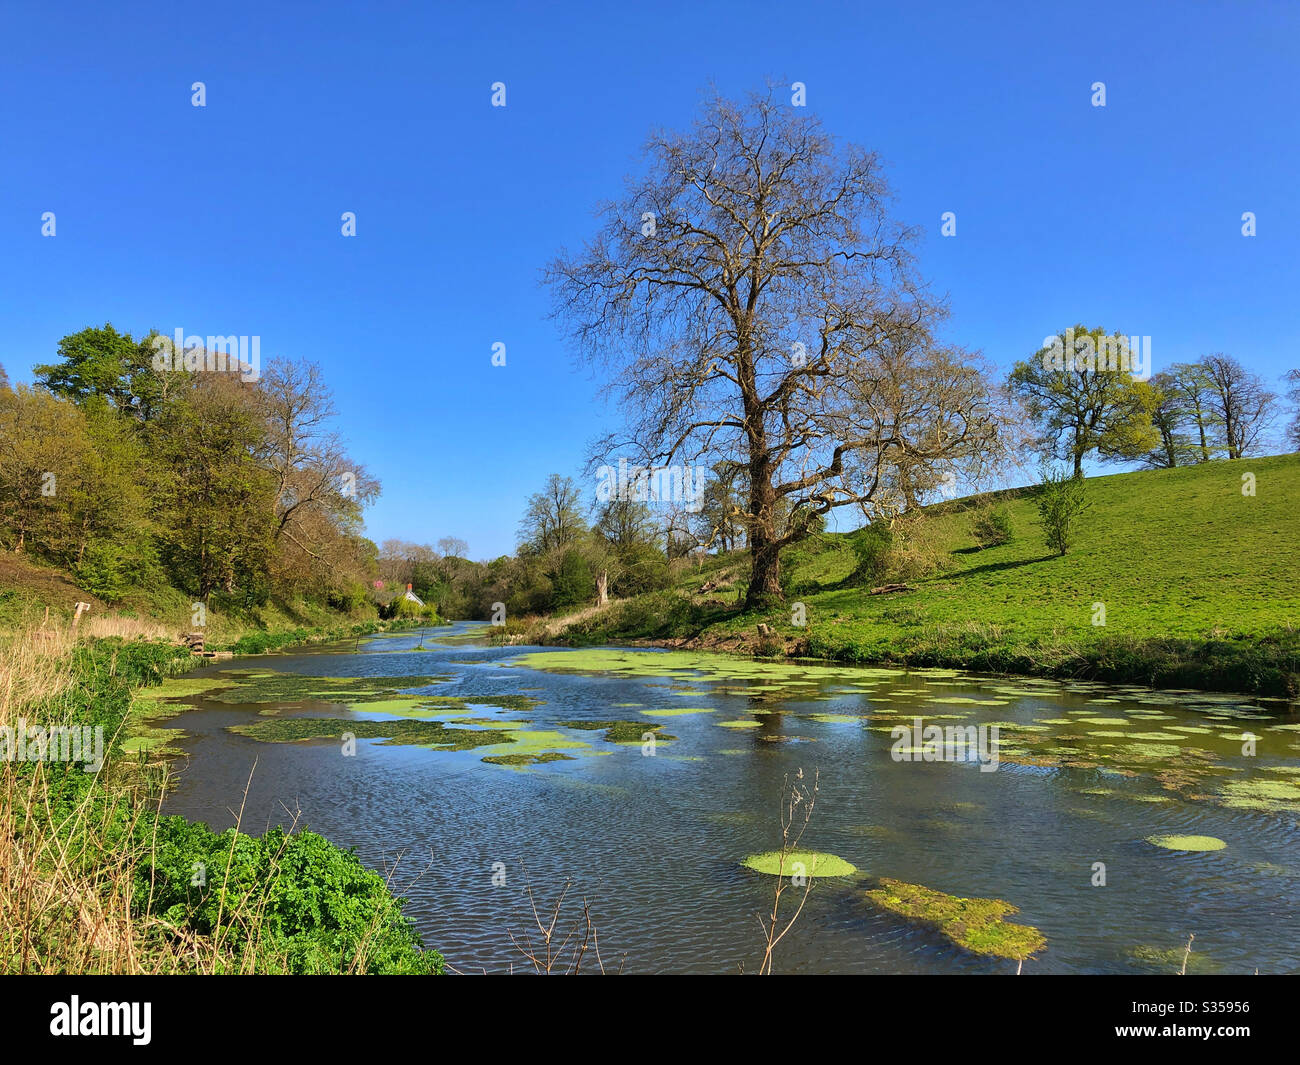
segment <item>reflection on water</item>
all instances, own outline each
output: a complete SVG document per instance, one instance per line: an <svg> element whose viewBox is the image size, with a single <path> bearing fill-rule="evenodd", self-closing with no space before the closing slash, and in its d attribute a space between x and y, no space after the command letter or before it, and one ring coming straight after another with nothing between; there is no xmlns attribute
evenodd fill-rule
<svg viewBox="0 0 1300 1065"><path fill-rule="evenodd" d="M739 867L743 856L776 847L783 776L817 771L821 789L805 845L842 856L870 876L887 876L964 896L1006 898L1048 938L1048 948L1026 972L1089 973L1152 971L1138 955L1180 949L1191 932L1207 966L1226 972L1300 971L1300 812L1300 727L1278 707L1255 707L1227 697L963 676L947 671L909 672L819 666L801 674L744 663L703 675L686 667L658 677L630 664L655 653L618 651L601 674L544 671L515 663L531 649L434 642L417 634L381 637L307 653L235 660L220 667L331 677L436 677L415 690L443 704L427 711L460 728L513 728L529 750L568 744L570 758L522 768L484 763L485 749L437 750L362 737L349 758L334 741L268 742L229 732L230 726L327 714L374 722L412 713L401 701L345 711L332 684L306 685L302 700L272 707L195 698L196 709L165 722L186 732L167 810L224 829L239 817L248 832L297 821L358 852L366 863L391 875L421 933L459 970L502 970L522 962L507 933L529 922L520 863L544 903L570 878L590 902L605 962L625 956L627 972L731 972L755 969L762 952L756 912L770 903L771 881ZM1014 965L967 956L933 934L873 908L862 896L866 881L818 881L801 919L778 949L778 972L996 972ZM998 724L1003 758L996 772L980 772L978 765L891 759L892 727L919 717L933 724ZM561 723L641 720L677 738L657 745L655 755ZM1217 836L1227 848L1206 854L1163 850L1144 841L1166 834ZM520 695L537 701L525 709L511 701L475 703L480 698ZM507 884L493 886L493 863L506 863ZM1093 886L1096 862L1105 862L1105 886ZM1253 755L1243 755L1243 732L1255 736Z"/></svg>

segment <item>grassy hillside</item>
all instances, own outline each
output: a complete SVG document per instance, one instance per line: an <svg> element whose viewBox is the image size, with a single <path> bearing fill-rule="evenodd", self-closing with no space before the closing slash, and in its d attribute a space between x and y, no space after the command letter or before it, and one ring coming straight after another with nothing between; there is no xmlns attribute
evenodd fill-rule
<svg viewBox="0 0 1300 1065"><path fill-rule="evenodd" d="M167 585L135 590L118 603L108 605L80 586L64 571L9 552L0 552L0 648L6 637L44 624L48 606L50 628L69 628L77 601L89 603L92 609L80 620L79 630L88 635L174 639L181 631L196 631L192 598ZM295 601L273 600L265 604L236 611L207 610L205 621L209 648L234 648L244 653L261 651L288 638L351 632L356 625L373 625L379 616L374 605L367 603L352 612L338 611L320 603L299 599Z"/></svg>
<svg viewBox="0 0 1300 1065"><path fill-rule="evenodd" d="M672 592L630 600L567 627L564 638L585 642L615 638L654 638L751 651L805 654L851 661L897 662L1055 675L1081 675L1162 685L1297 694L1300 671L1300 454L1092 478L1087 481L1088 506L1076 544L1063 558L1047 552L1030 488L1002 494L1015 529L1012 543L980 550L972 532L975 504L967 499L928 508L915 530L917 545L940 562L940 571L908 581L913 590L876 596L848 581L856 561L847 535L827 535L792 551L786 560L790 597L786 611L745 616L733 605L747 578L743 552L714 559L684 574ZM780 639L764 643L755 633L758 621L773 625ZM1242 495L1242 474L1255 474L1255 496ZM795 602L805 604L807 625L792 625ZM1092 623L1097 603L1105 605L1105 626Z"/></svg>

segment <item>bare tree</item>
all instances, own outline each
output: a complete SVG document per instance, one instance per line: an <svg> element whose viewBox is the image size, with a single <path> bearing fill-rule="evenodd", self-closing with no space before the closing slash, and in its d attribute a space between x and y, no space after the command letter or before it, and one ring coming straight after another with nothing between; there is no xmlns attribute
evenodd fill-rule
<svg viewBox="0 0 1300 1065"><path fill-rule="evenodd" d="M932 333L944 312L912 275L908 233L886 214L888 191L875 154L835 142L816 121L782 105L770 92L739 104L715 96L691 132L651 135L645 174L628 180L625 196L602 207L603 227L580 254L562 253L547 271L558 314L584 357L612 371L608 387L624 409L628 428L595 447L603 455L631 450L646 463L740 461L747 468L748 497L743 518L753 565L747 604L757 608L780 598L779 551L809 534L805 522L778 528L778 501L786 501L789 514L822 515L838 507L870 505L887 470L919 463L950 467L979 462L997 443L996 422L982 374L966 353L937 346Z"/></svg>
<svg viewBox="0 0 1300 1065"><path fill-rule="evenodd" d="M1267 389L1259 376L1248 371L1235 359L1220 352L1201 358L1209 383L1210 402L1216 418L1222 426L1228 459L1241 458L1252 452L1271 422L1275 412L1277 397Z"/></svg>
<svg viewBox="0 0 1300 1065"><path fill-rule="evenodd" d="M379 483L347 456L339 436L331 429L337 412L319 366L313 363L275 360L268 365L257 393L267 429L259 460L274 478L275 538L287 540L309 556L319 561L319 537L313 533L322 524L351 531L359 529L362 506L379 494Z"/></svg>
<svg viewBox="0 0 1300 1065"><path fill-rule="evenodd" d="M587 530L582 514L581 494L572 478L553 473L548 478L544 489L530 497L518 530L519 542L537 554L546 554L573 543Z"/></svg>
<svg viewBox="0 0 1300 1065"><path fill-rule="evenodd" d="M466 540L450 536L438 539L437 548L445 558L467 558L469 549Z"/></svg>
<svg viewBox="0 0 1300 1065"><path fill-rule="evenodd" d="M1291 420L1286 429L1286 443L1300 451L1300 369L1293 369L1283 376L1289 384L1287 395L1294 408Z"/></svg>

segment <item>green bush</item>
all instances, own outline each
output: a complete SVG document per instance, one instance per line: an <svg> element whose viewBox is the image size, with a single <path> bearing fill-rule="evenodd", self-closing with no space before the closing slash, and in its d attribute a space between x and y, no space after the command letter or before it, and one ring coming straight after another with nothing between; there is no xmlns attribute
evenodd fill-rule
<svg viewBox="0 0 1300 1065"><path fill-rule="evenodd" d="M592 602L596 595L596 582L590 565L580 552L571 549L564 553L554 577L554 597L552 605L555 608Z"/></svg>
<svg viewBox="0 0 1300 1065"><path fill-rule="evenodd" d="M850 583L870 585L882 583L889 574L893 544L893 534L888 525L877 522L856 531L850 536L850 544L857 564L850 578Z"/></svg>
<svg viewBox="0 0 1300 1065"><path fill-rule="evenodd" d="M1036 502L1048 547L1060 555L1064 555L1073 542L1078 518L1087 507L1085 480L1081 477L1048 471L1044 477Z"/></svg>
<svg viewBox="0 0 1300 1065"><path fill-rule="evenodd" d="M157 820L155 846L138 874L132 903L139 914L147 909L172 926L205 936L221 935L224 945L237 952L254 949L259 973L279 969L294 974L319 974L358 971L370 974L442 974L444 961L438 952L425 949L381 876L364 868L356 855L307 830L289 835L277 826L260 838L230 830L217 834L204 825L173 816Z"/></svg>
<svg viewBox="0 0 1300 1065"><path fill-rule="evenodd" d="M1009 510L1003 504L980 510L976 516L972 529L975 538L981 548L989 548L1009 543L1015 538Z"/></svg>

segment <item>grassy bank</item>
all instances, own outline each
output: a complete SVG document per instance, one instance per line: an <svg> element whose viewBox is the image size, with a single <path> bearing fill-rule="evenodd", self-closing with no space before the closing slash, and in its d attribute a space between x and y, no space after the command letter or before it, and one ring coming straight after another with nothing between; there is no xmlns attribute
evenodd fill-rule
<svg viewBox="0 0 1300 1065"><path fill-rule="evenodd" d="M105 758L97 772L87 773L79 763L35 760L0 761L0 972L251 973L438 973L444 964L436 951L424 950L383 877L364 868L356 857L310 831L271 831L258 838L233 829L222 833L157 813L167 770L123 748L134 694L194 665L190 653L169 643L105 638L74 640L65 629L50 638L24 632L8 636L0 660L0 726L100 726L105 739Z"/></svg>
<svg viewBox="0 0 1300 1065"><path fill-rule="evenodd" d="M1049 676L1075 676L1163 687L1234 691L1295 697L1300 689L1300 454L1090 478L1077 542L1064 557L1049 554L1038 524L1033 488L1002 493L995 499L953 501L928 508L906 527L900 550L902 592L871 595L871 584L855 578L854 534L826 534L787 553L783 560L788 591L787 607L763 613L744 613L735 605L749 574L743 551L711 558L682 572L673 589L612 604L570 619L552 618L529 633L544 642L592 643L637 639L758 654L803 655L847 662L931 666ZM991 501L1005 507L1013 533L1009 543L981 549L972 529L981 506ZM1243 495L1243 474L1254 474L1255 495ZM759 636L758 623L772 626L772 636Z"/></svg>

